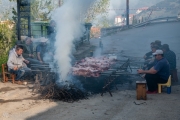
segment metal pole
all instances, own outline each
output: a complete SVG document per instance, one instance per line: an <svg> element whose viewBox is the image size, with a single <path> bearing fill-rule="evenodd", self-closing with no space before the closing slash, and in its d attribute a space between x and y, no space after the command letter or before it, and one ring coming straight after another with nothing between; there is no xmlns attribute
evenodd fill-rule
<svg viewBox="0 0 180 120"><path fill-rule="evenodd" d="M28 23L28 36L31 37L31 11L30 7L31 9L31 4L30 0L28 2L29 6L29 10Z"/></svg>
<svg viewBox="0 0 180 120"><path fill-rule="evenodd" d="M43 37L43 25L41 23L41 37Z"/></svg>
<svg viewBox="0 0 180 120"><path fill-rule="evenodd" d="M62 4L62 0L59 0L59 8Z"/></svg>
<svg viewBox="0 0 180 120"><path fill-rule="evenodd" d="M18 40L21 40L20 33L21 33L20 24L20 0L17 0L17 16L18 14L17 18L18 16L17 23L17 34Z"/></svg>
<svg viewBox="0 0 180 120"><path fill-rule="evenodd" d="M129 26L129 0L126 0L126 24L128 28Z"/></svg>

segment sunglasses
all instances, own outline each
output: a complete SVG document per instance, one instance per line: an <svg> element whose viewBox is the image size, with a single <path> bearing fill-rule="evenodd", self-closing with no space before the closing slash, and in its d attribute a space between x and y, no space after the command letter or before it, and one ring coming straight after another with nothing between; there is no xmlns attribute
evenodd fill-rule
<svg viewBox="0 0 180 120"><path fill-rule="evenodd" d="M159 55L154 55L155 57Z"/></svg>

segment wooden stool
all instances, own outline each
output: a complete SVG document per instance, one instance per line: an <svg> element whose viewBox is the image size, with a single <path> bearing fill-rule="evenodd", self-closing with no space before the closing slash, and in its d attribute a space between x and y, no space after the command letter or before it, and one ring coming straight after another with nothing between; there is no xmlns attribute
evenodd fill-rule
<svg viewBox="0 0 180 120"><path fill-rule="evenodd" d="M15 81L15 76L17 75L13 74L12 74L8 72L8 68L7 64L2 64L2 72L3 78L3 82L7 82L8 80L12 80L12 83L16 82Z"/></svg>
<svg viewBox="0 0 180 120"><path fill-rule="evenodd" d="M137 96L137 100L141 100L139 99L146 100L147 99L146 92L146 81L136 81L136 88Z"/></svg>

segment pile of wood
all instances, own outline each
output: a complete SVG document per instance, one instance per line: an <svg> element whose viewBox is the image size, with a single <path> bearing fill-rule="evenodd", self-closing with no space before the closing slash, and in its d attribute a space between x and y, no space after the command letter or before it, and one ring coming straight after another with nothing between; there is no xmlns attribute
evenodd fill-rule
<svg viewBox="0 0 180 120"><path fill-rule="evenodd" d="M66 86L68 85L62 86L60 86L54 83L52 83L50 84L45 86L39 90L41 93L43 99L54 99L63 101L68 102L72 102L77 101L83 99L88 99L88 93L83 90L82 90L78 88L74 85Z"/></svg>

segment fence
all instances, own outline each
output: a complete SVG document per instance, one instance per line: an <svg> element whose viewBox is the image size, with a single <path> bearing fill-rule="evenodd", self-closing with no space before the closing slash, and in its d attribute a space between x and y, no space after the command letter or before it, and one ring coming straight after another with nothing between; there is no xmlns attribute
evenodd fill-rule
<svg viewBox="0 0 180 120"><path fill-rule="evenodd" d="M31 33L34 38L45 37L47 37L47 30L48 22L35 22L31 23Z"/></svg>
<svg viewBox="0 0 180 120"><path fill-rule="evenodd" d="M106 36L111 34L114 33L128 29L136 27L134 28L139 27L140 27L150 24L157 23L170 22L171 21L172 22L177 21L178 17L177 19L177 16L172 16L174 17L163 17L150 20L140 23L133 25L125 26L127 25L122 26L118 26L106 28L101 28L101 36Z"/></svg>

